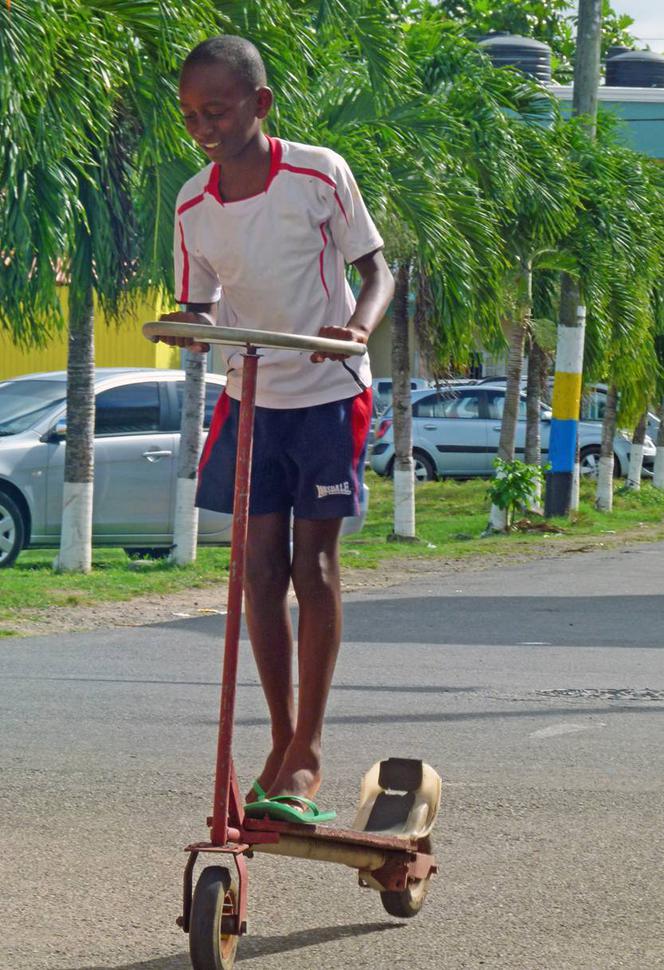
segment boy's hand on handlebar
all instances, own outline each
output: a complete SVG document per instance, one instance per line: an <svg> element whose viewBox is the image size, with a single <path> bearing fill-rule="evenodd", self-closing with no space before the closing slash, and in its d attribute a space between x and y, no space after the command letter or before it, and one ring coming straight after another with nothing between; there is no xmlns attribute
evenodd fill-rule
<svg viewBox="0 0 664 970"><path fill-rule="evenodd" d="M367 334L359 330L356 330L351 327L325 326L319 329L318 336L331 339L353 341L367 345ZM315 363L319 363L327 359L338 361L347 360L349 355L338 353L330 353L322 351L316 351L311 355L310 360Z"/></svg>
<svg viewBox="0 0 664 970"><path fill-rule="evenodd" d="M212 325L210 320L207 315L190 311L177 311L161 315L160 321L190 323L206 325ZM182 347L196 353L207 353L210 348L209 344L195 341L191 338L183 337L164 336L157 338L157 342L161 341L171 346Z"/></svg>

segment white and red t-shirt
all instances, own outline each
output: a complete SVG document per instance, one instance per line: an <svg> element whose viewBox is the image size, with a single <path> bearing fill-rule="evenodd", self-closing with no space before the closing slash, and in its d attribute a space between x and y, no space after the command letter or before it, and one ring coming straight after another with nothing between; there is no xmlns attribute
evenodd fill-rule
<svg viewBox="0 0 664 970"><path fill-rule="evenodd" d="M351 263L384 245L382 239L368 213L347 163L332 150L270 138L271 164L264 192L235 202L222 202L219 191L219 164L211 164L188 181L179 193L176 208L174 248L176 296L178 303L218 303L218 326L223 326L317 335L321 326L347 324L356 303L345 276L345 262ZM307 407L353 396L372 383L368 356L336 362L311 363L308 352L261 349L256 403L261 407L282 408ZM224 346L230 396L239 400L241 390L242 350Z"/></svg>

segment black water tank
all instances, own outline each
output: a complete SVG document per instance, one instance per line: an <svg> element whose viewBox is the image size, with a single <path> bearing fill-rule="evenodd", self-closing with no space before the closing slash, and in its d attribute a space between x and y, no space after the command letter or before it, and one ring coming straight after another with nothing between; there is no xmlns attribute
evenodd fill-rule
<svg viewBox="0 0 664 970"><path fill-rule="evenodd" d="M606 70L606 87L627 87L660 88L664 87L664 56L651 51L633 51L607 59Z"/></svg>
<svg viewBox="0 0 664 970"><path fill-rule="evenodd" d="M489 57L495 67L513 67L530 76L544 83L551 83L551 50L548 45L536 40L516 35L503 34L495 33L480 41L479 45Z"/></svg>
<svg viewBox="0 0 664 970"><path fill-rule="evenodd" d="M608 48L606 55L606 59L607 61L612 58L632 51L633 49L625 46L617 45L613 45Z"/></svg>

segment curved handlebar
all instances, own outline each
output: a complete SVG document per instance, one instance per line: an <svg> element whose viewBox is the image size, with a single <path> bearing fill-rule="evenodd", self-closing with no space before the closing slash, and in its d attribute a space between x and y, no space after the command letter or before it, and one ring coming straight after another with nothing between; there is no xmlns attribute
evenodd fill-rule
<svg viewBox="0 0 664 970"><path fill-rule="evenodd" d="M189 338L197 342L237 346L269 347L296 351L323 352L342 354L350 356L361 356L367 352L367 347L359 342L334 339L297 334L284 334L275 332L235 328L226 328L207 325L168 321L156 321L144 324L142 329L145 337L153 341L165 336Z"/></svg>

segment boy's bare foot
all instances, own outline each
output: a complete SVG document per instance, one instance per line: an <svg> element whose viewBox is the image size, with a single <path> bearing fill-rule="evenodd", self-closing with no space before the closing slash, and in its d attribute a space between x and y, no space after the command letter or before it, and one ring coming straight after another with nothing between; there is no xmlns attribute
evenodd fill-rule
<svg viewBox="0 0 664 970"><path fill-rule="evenodd" d="M295 795L313 799L319 789L321 782L320 748L305 747L300 745L294 739L286 752L278 772L272 783L267 791L268 797L279 795Z"/></svg>
<svg viewBox="0 0 664 970"><path fill-rule="evenodd" d="M265 765L261 773L257 776L256 780L262 789L267 793L276 778L282 764L288 745L276 747L274 747L266 759ZM258 800L259 796L257 792L252 787L245 797L245 804Z"/></svg>

